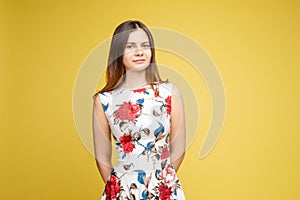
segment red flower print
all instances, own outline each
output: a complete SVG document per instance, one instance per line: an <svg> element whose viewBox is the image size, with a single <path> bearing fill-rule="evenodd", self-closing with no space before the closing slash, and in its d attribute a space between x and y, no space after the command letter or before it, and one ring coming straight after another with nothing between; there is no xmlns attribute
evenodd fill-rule
<svg viewBox="0 0 300 200"><path fill-rule="evenodd" d="M158 189L159 191L159 198L165 200L170 200L171 190L171 188L169 188L165 185L160 185Z"/></svg>
<svg viewBox="0 0 300 200"><path fill-rule="evenodd" d="M171 96L167 96L169 97L165 98L165 100L167 108L167 113L170 114L171 112Z"/></svg>
<svg viewBox="0 0 300 200"><path fill-rule="evenodd" d="M141 92L139 93L146 91L146 88L142 88L140 89L136 89L132 91L136 93L137 92Z"/></svg>
<svg viewBox="0 0 300 200"><path fill-rule="evenodd" d="M132 136L130 135L124 135L120 137L120 141L122 148L125 153L129 153L132 152L135 147L135 144L132 143Z"/></svg>
<svg viewBox="0 0 300 200"><path fill-rule="evenodd" d="M167 147L164 147L162 150L162 152L160 158L161 160L165 159L169 157L169 151Z"/></svg>
<svg viewBox="0 0 300 200"><path fill-rule="evenodd" d="M157 97L159 97L159 91L155 90L154 92L154 96Z"/></svg>
<svg viewBox="0 0 300 200"><path fill-rule="evenodd" d="M165 184L169 186L172 186L174 184L174 180L175 182L177 175L176 177L176 173L174 169L171 165L167 165L165 168L165 169L162 170L162 179L163 179Z"/></svg>
<svg viewBox="0 0 300 200"><path fill-rule="evenodd" d="M106 200L109 200L116 199L117 195L120 191L120 186L117 181L116 176L112 175L110 178L110 180L108 180L105 186Z"/></svg>
<svg viewBox="0 0 300 200"><path fill-rule="evenodd" d="M126 102L124 102L124 103L116 112L116 118L118 118L122 120L126 120L133 121L139 114L140 108L138 104L134 104Z"/></svg>

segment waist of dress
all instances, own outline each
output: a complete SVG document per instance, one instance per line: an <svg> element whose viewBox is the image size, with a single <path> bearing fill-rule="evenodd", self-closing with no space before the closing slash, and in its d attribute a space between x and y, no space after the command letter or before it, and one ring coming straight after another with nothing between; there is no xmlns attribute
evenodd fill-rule
<svg viewBox="0 0 300 200"><path fill-rule="evenodd" d="M165 166L170 164L170 158L169 158L162 160L153 160L149 159L149 160L142 157L137 159L131 160L130 159L125 161L121 160L120 159L114 168L117 172L126 172L130 173L139 172L143 171L147 173L155 172L157 170L162 170Z"/></svg>

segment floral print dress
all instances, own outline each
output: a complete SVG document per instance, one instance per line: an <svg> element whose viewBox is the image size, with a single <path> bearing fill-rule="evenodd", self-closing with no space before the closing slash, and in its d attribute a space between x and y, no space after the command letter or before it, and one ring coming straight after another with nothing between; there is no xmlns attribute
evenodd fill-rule
<svg viewBox="0 0 300 200"><path fill-rule="evenodd" d="M166 82L158 85L154 85L157 90L153 90L150 85L137 88L120 88L112 91L99 93L101 99L101 103L107 117L118 155L118 163L114 167L105 183L105 188L100 200L109 200L113 199L122 200L140 199L147 200L175 200L185 200L183 190L170 159L170 150L169 146L170 130L170 120L172 89L173 83Z"/></svg>

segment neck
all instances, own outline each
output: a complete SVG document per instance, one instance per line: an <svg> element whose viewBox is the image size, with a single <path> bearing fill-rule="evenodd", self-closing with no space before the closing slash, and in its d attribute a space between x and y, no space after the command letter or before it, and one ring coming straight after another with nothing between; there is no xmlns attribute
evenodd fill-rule
<svg viewBox="0 0 300 200"><path fill-rule="evenodd" d="M123 82L122 87L129 88L135 88L146 85L147 83L145 70L141 71L134 71L126 72L126 75L124 83Z"/></svg>

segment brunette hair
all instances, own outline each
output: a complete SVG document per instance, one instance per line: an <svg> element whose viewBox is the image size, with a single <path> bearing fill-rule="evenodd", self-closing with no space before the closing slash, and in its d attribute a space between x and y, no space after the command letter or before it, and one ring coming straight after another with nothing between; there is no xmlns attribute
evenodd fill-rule
<svg viewBox="0 0 300 200"><path fill-rule="evenodd" d="M139 28L145 31L149 39L150 46L152 55L151 57L149 66L146 69L146 77L147 83L151 85L152 89L154 89L153 84L156 83L168 82L168 80L164 81L161 80L157 67L155 55L155 51L153 38L151 33L147 27L141 22L137 20L129 20L120 24L114 31L111 43L108 61L108 65L106 71L106 85L99 91L95 95L100 92L105 92L110 91L118 87L125 79L125 74L126 70L123 61L123 53L130 33Z"/></svg>

